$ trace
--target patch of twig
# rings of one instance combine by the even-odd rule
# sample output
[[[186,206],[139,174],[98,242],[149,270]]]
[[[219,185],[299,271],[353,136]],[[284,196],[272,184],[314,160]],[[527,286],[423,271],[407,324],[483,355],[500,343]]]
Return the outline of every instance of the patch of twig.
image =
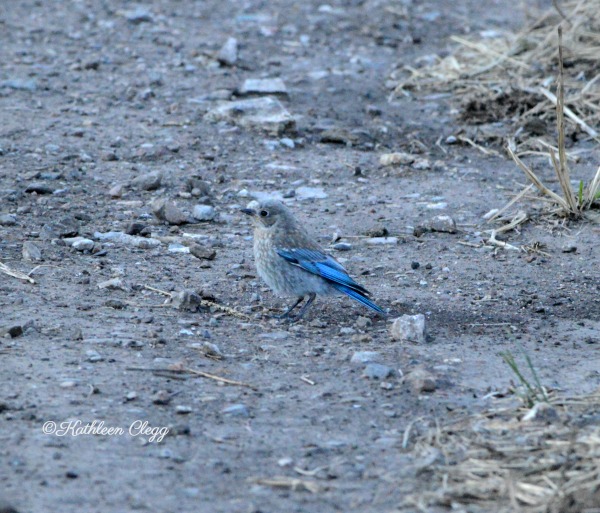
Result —
[[[36,284],[35,280],[28,275],[16,270],[10,268],[4,263],[0,262],[0,272],[8,275],[22,280],[27,281],[32,284]]]

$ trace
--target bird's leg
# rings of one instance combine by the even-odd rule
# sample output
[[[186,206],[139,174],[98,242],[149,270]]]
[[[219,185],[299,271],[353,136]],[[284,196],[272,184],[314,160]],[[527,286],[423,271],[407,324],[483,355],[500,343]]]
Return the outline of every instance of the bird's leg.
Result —
[[[289,317],[290,312],[294,309],[303,301],[304,297],[305,296],[300,296],[296,302],[292,305],[284,312],[282,314],[272,315],[271,317],[279,319],[283,319]]]
[[[296,316],[292,317],[294,321],[297,321],[302,318],[316,297],[316,293],[313,292],[308,294],[309,297],[307,301],[303,306]]]

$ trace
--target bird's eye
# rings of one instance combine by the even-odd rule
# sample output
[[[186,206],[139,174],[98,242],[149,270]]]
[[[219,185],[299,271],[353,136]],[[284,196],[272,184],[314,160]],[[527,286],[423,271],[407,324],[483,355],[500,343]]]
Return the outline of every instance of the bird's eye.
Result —
[[[261,210],[259,213],[260,216],[263,217],[267,217],[269,216],[269,212],[266,210]]]

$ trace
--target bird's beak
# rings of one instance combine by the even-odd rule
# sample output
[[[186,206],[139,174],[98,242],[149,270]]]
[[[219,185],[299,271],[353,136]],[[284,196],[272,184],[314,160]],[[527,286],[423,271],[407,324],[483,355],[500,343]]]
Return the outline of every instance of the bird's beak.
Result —
[[[243,213],[250,216],[256,216],[256,211],[253,209],[248,208],[244,208],[240,210]]]

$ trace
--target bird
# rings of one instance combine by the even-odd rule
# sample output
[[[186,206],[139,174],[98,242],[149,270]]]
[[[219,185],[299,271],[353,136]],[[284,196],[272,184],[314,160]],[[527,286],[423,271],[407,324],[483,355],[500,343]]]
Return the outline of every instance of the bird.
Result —
[[[385,317],[385,311],[369,299],[370,292],[351,278],[342,265],[324,251],[322,247],[312,239],[287,206],[275,199],[266,199],[259,201],[253,201],[240,211],[250,217],[254,227],[253,240],[253,251],[257,272],[261,279],[278,295],[295,297],[297,301],[281,314],[272,317],[297,321],[302,318],[317,296],[343,293]],[[291,312],[303,301],[306,296],[307,300],[298,313],[292,317]]]

